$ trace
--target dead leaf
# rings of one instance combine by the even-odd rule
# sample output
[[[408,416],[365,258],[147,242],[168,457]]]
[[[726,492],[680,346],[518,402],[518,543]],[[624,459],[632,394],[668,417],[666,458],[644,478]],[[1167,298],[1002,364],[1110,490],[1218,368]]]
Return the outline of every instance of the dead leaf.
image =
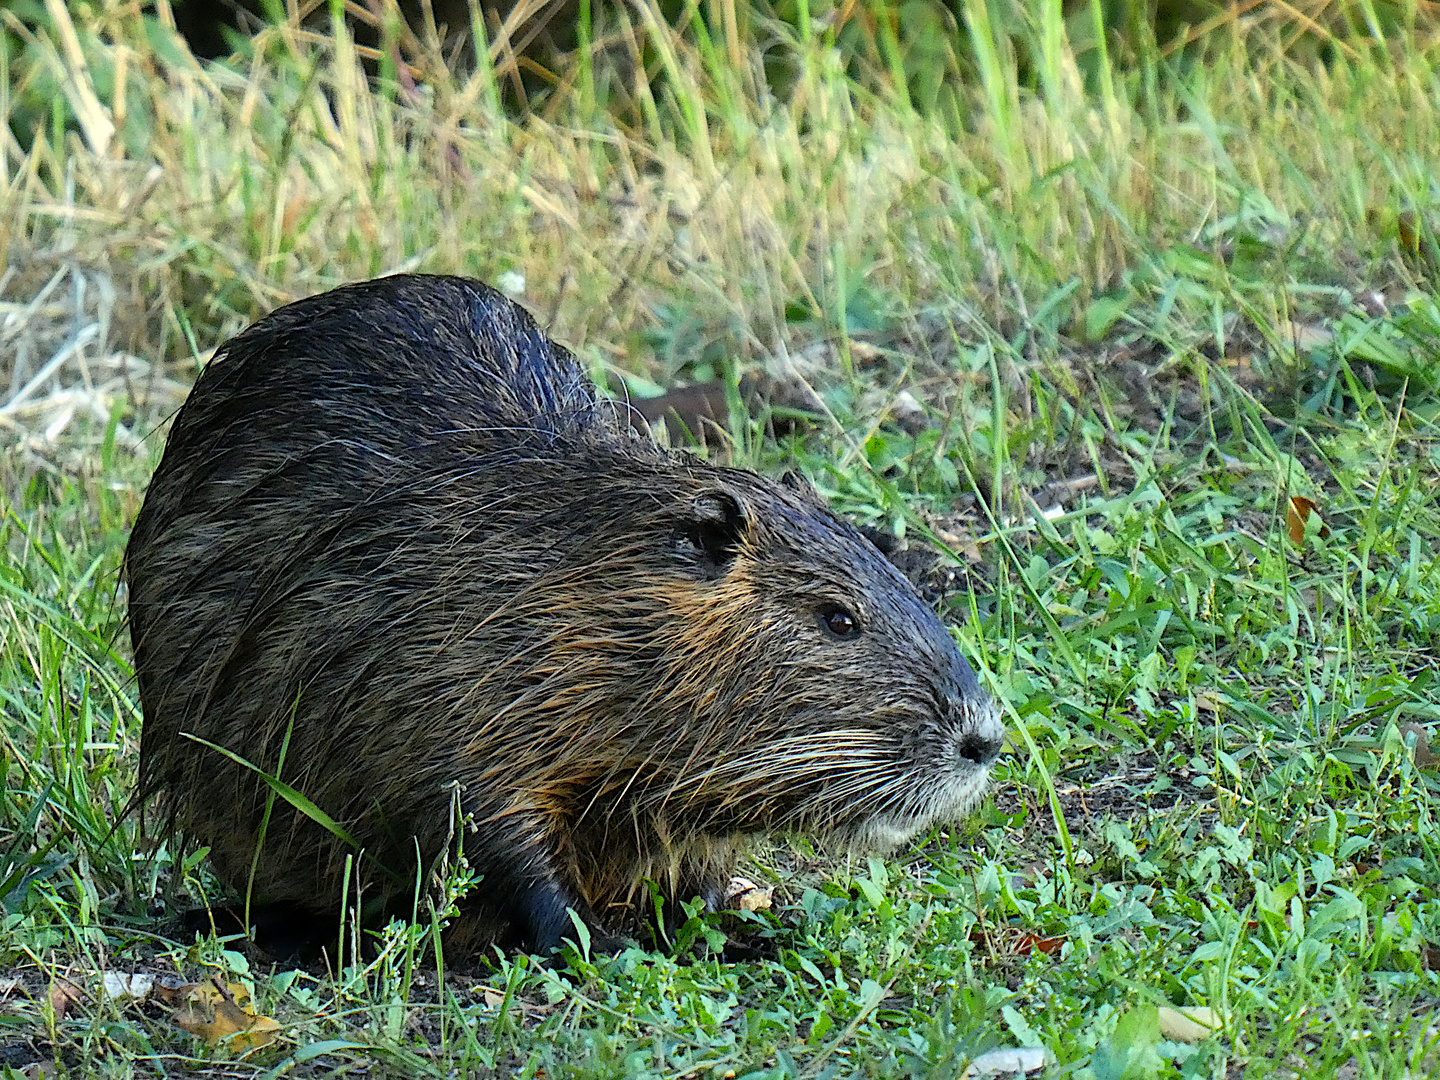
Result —
[[[736,876],[730,880],[726,895],[725,908],[754,912],[771,909],[773,897],[773,886],[763,887],[746,878]]]
[[[1020,1047],[991,1050],[973,1059],[961,1075],[961,1080],[986,1080],[991,1077],[1014,1077],[1038,1071],[1046,1065],[1047,1055],[1044,1047]]]
[[[1318,503],[1304,496],[1290,495],[1287,504],[1287,530],[1292,542],[1300,546],[1304,540],[1307,520],[1313,512],[1318,514]],[[1329,529],[1321,521],[1319,535],[1324,538],[1329,536]]]
[[[102,987],[107,998],[142,1002],[148,998],[154,986],[154,976],[143,973],[127,974],[122,972],[108,971],[102,974]]]
[[[251,992],[240,983],[224,983],[216,977],[204,982],[171,987],[161,986],[156,996],[172,1007],[172,1014],[178,1026],[212,1044],[224,1042],[243,1053],[270,1043],[281,1027],[273,1018],[253,1013]]]
[[[57,1075],[57,1070],[54,1062],[46,1061],[44,1062],[35,1062],[27,1066],[20,1075],[27,1080],[49,1080]]]
[[[1433,768],[1440,759],[1429,746],[1428,739],[1428,732],[1422,726],[1412,723],[1401,724],[1399,730],[1402,738],[1407,737],[1412,734],[1415,736],[1414,752],[1414,760],[1416,765],[1421,768]]]
[[[1208,694],[1202,693],[1197,693],[1194,697],[1194,702],[1197,710],[1206,711],[1219,715],[1222,711],[1223,705],[1220,701]]]
[[[977,928],[971,932],[970,941],[979,944],[988,944],[995,955],[1027,956],[1032,954],[1053,955],[1058,952],[1066,940],[1064,936],[1046,937],[1024,928],[1010,925],[1002,925],[987,929]]]
[[[1014,891],[1032,887],[1051,870],[1051,863],[1039,860],[1032,860],[1031,862],[1012,871],[1007,880],[1009,887]]]
[[[953,552],[972,564],[979,565],[985,560],[976,540],[972,538],[938,528],[934,530],[936,538]]]
[[[1220,1022],[1214,1011],[1207,1007],[1191,1007],[1175,1008],[1161,1005],[1158,1009],[1159,1032],[1162,1038],[1173,1041],[1189,1043],[1201,1042],[1214,1036],[1220,1027]]]
[[[510,1005],[515,1014],[543,1017],[553,1011],[553,1006],[549,1005],[530,1002],[516,996],[512,995]],[[485,985],[482,989],[482,998],[487,1007],[497,1008],[505,1001],[505,992]]]
[[[56,1022],[63,1019],[72,1003],[77,1003],[82,999],[83,993],[76,985],[64,979],[57,977],[52,980],[49,990],[49,1000]]]

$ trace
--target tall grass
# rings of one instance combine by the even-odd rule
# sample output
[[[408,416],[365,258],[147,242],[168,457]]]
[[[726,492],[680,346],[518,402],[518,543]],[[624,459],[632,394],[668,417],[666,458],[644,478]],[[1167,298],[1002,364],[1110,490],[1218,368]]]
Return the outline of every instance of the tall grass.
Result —
[[[279,302],[345,279],[412,266],[493,276],[510,269],[524,275],[527,299],[588,354],[632,369],[645,365],[633,329],[660,324],[659,304],[690,311],[749,362],[804,340],[797,314],[832,330],[851,293],[862,290],[888,308],[915,311],[965,300],[989,323],[1003,325],[1073,284],[1049,319],[1068,329],[1079,325],[1094,295],[1134,282],[1149,293],[1169,287],[1174,271],[1155,264],[1159,248],[1191,244],[1207,259],[1241,238],[1314,259],[1347,252],[1331,274],[1336,287],[1363,288],[1399,213],[1433,210],[1427,152],[1438,134],[1432,57],[1414,41],[1362,43],[1306,65],[1283,50],[1283,35],[1212,31],[1202,63],[1174,61],[1162,81],[1102,62],[1096,90],[1088,89],[1058,4],[1041,5],[1030,30],[1040,90],[1023,86],[1014,39],[990,21],[985,3],[968,2],[948,49],[974,57],[979,81],[955,87],[953,109],[916,111],[900,78],[852,80],[829,38],[752,14],[750,33],[766,38],[766,62],[796,73],[784,97],[734,52],[723,10],[676,33],[652,2],[595,11],[589,35],[607,46],[575,75],[585,85],[518,119],[501,111],[491,65],[457,76],[426,51],[410,58],[423,83],[382,78],[373,94],[343,23],[322,36],[287,24],[262,32],[246,62],[234,68],[195,65],[155,19],[138,19],[127,5],[102,3],[68,50],[11,17],[11,109],[54,86],[73,121],[38,125],[28,152],[9,139],[0,176],[0,252],[53,249],[63,231],[86,257],[136,255],[171,359],[187,355],[189,320],[206,342]],[[1172,64],[1152,49],[1151,67]]]

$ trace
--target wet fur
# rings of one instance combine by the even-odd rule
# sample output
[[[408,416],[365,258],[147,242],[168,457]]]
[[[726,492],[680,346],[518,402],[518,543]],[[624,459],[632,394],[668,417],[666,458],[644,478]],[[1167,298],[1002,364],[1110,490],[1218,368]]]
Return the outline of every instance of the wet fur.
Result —
[[[209,846],[215,871],[236,891],[247,889],[268,790],[253,774],[185,736],[219,744],[303,792],[364,845],[358,879],[381,908],[408,912],[417,872],[428,874],[452,835],[452,799],[470,819],[464,854],[484,879],[468,899],[455,938],[474,950],[496,943],[546,950],[570,932],[569,907],[600,931],[623,924],[652,878],[669,897],[718,903],[744,838],[789,829],[885,845],[960,813],[978,795],[1001,734],[994,707],[934,614],[876,548],[826,508],[807,484],[779,482],[661,450],[632,434],[566,351],[547,340],[525,312],[485,286],[454,278],[393,277],[341,289],[282,308],[226,345],[206,369],[176,421],[126,551],[132,640],[143,708],[141,795],[158,796],[174,829]],[[333,921],[348,847],[276,799],[254,878],[256,900]],[[840,603],[866,627],[856,640],[828,638],[816,611]]]

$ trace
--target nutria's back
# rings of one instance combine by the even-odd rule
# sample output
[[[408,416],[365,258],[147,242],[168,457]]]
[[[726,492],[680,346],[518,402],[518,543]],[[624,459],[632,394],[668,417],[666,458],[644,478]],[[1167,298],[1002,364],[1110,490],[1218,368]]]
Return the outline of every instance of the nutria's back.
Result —
[[[214,867],[231,888],[245,890],[256,850],[255,899],[330,917],[341,894],[347,845],[279,800],[261,837],[268,787],[254,774],[189,736],[220,746],[300,790],[363,846],[358,882],[377,907],[408,910],[419,860],[425,873],[452,837],[452,804],[471,820],[464,854],[484,879],[467,903],[458,937],[477,947],[496,941],[547,949],[569,930],[568,906],[603,931],[648,876],[673,897],[718,900],[744,837],[790,828],[888,845],[959,814],[978,796],[1001,737],[996,710],[934,614],[880,553],[801,482],[778,482],[663,451],[627,433],[566,351],[548,341],[525,312],[485,286],[451,277],[393,277],[340,289],[281,309],[225,345],[178,415],[126,552],[131,628],[143,710],[141,792],[159,795],[180,831],[211,848]]]

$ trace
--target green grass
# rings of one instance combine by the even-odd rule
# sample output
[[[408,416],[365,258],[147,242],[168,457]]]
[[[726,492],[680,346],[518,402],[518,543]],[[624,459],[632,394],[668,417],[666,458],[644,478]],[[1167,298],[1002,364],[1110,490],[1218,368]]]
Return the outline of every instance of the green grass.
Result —
[[[345,35],[272,30],[243,64],[199,68],[127,6],[98,2],[74,19],[78,63],[50,22],[42,33],[7,22],[0,112],[29,127],[0,147],[0,249],[15,272],[1,290],[0,377],[23,361],[27,379],[81,322],[99,328],[84,371],[72,361],[4,420],[0,600],[0,1068],[53,1059],[78,1075],[959,1077],[969,1057],[993,1046],[1045,1045],[1055,1076],[1440,1076],[1440,862],[1435,759],[1415,744],[1440,721],[1440,323],[1434,27],[1413,9],[1342,5],[1353,24],[1322,63],[1284,20],[1229,21],[1174,56],[1133,37],[1110,59],[1052,4],[1018,23],[977,2],[922,55],[913,12],[857,47],[854,28],[763,7],[703,6],[686,31],[667,30],[656,5],[593,11],[594,53],[523,119],[503,113],[496,69],[452,75],[417,41],[413,92],[384,65],[368,84]],[[203,857],[183,857],[127,815],[140,725],[116,576],[120,551],[161,440],[151,436],[210,347],[273,305],[342,281],[407,267],[523,280],[523,298],[613,392],[802,365],[829,415],[779,442],[739,416],[715,453],[764,470],[804,469],[841,510],[943,551],[957,573],[944,610],[1006,708],[1012,743],[992,799],[969,821],[883,860],[814,851],[801,839],[758,850],[746,872],[779,885],[772,913],[691,920],[676,955],[633,952],[542,967],[512,956],[483,976],[438,975],[428,927],[392,929],[374,960],[331,975],[251,967],[235,942],[173,940],[170,917],[212,890]],[[244,1059],[183,1032],[163,1009],[105,997],[102,971],[247,978],[283,1037]],[[1157,1007],[1207,1004],[1224,1019],[1216,1038],[1189,1046],[1158,1037]],[[755,943],[764,958],[724,964],[696,945],[725,933]],[[1291,495],[1318,505],[1298,544],[1286,530]],[[79,268],[40,305],[29,304],[64,267]],[[56,1014],[56,979],[83,992]],[[920,423],[895,405],[902,390],[919,402]]]

